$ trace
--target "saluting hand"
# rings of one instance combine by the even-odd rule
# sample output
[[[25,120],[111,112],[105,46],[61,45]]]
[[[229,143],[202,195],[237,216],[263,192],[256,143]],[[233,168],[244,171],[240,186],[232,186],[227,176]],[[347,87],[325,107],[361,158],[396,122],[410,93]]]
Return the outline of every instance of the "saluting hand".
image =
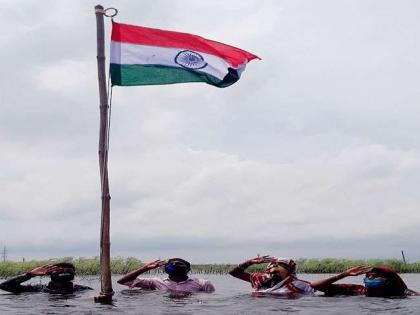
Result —
[[[167,262],[166,260],[162,260],[158,259],[158,260],[153,261],[146,264],[143,268],[151,269],[155,269],[166,264]]]
[[[372,269],[371,267],[363,265],[359,266],[350,268],[343,272],[345,276],[356,276],[367,273],[368,272]]]
[[[45,265],[35,268],[29,272],[30,275],[35,277],[36,276],[43,276],[48,275],[57,270],[61,268],[54,265],[48,264],[46,265]]]
[[[268,255],[263,255],[265,256],[258,256],[258,257],[247,260],[246,263],[250,265],[258,264],[267,263],[275,262],[276,260],[277,259],[273,257]]]

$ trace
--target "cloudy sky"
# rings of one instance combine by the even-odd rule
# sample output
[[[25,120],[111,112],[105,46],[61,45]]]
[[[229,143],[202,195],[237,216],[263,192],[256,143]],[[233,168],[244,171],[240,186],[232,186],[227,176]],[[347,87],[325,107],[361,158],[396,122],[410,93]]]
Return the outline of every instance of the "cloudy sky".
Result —
[[[418,1],[322,0],[318,1],[220,0],[184,1],[155,0],[151,1],[102,1],[104,7],[117,7],[119,11],[116,21],[192,33],[243,48],[261,57],[262,61],[252,61],[238,83],[223,90],[200,83],[159,86],[114,88],[109,169],[112,201],[112,255],[137,256],[142,260],[180,256],[195,262],[237,262],[259,254],[296,257],[399,258],[402,248],[410,261],[420,260],[420,193],[420,103],[420,26]],[[7,246],[11,259],[71,256],[98,256],[100,212],[99,172],[97,155],[99,122],[94,1],[32,1],[0,0],[0,56],[3,61],[0,79],[0,246]],[[108,40],[111,26],[108,19],[106,26]]]

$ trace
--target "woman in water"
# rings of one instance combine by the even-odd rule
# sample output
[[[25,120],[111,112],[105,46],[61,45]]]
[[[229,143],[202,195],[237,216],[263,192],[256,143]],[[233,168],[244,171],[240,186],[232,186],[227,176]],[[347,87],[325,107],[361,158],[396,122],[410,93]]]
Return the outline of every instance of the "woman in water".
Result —
[[[397,273],[389,267],[377,267],[357,266],[349,269],[335,276],[311,283],[312,287],[316,290],[324,292],[327,295],[364,295],[370,297],[404,297],[410,295],[420,295],[416,292],[407,288],[407,286]],[[349,276],[356,276],[365,274],[364,285],[352,284],[333,284],[337,281]]]
[[[290,259],[285,259],[267,256],[263,256],[248,260],[229,271],[230,275],[245,281],[250,282],[255,291],[259,293],[264,293],[284,295],[290,297],[295,297],[303,295],[312,295],[314,291],[309,282],[298,279],[296,275],[296,263]],[[261,263],[269,263],[263,273],[249,273],[245,271],[249,266]]]

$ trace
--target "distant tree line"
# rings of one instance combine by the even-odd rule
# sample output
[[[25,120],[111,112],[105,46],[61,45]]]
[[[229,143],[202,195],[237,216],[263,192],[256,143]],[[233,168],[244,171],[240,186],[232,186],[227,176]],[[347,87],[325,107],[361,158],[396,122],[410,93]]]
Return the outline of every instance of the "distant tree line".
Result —
[[[370,260],[351,260],[326,258],[328,259],[297,259],[299,273],[337,273],[354,266],[363,265],[376,266],[383,265],[388,266],[401,273],[420,273],[420,262],[404,263],[403,261],[395,259],[383,260],[376,259]],[[0,277],[8,277],[24,273],[40,265],[61,262],[71,262],[76,266],[77,274],[83,276],[100,274],[100,263],[98,257],[90,258],[79,258],[65,257],[46,260],[34,260],[22,262],[10,262],[0,263]],[[143,265],[143,262],[136,258],[132,257],[125,258],[121,257],[114,257],[111,261],[111,269],[113,274],[124,274],[134,270]],[[205,274],[225,274],[235,265],[231,264],[196,264],[192,266],[192,273]],[[249,272],[256,272],[261,271],[266,267],[263,265],[249,267]],[[151,271],[152,274],[162,273],[161,269]]]

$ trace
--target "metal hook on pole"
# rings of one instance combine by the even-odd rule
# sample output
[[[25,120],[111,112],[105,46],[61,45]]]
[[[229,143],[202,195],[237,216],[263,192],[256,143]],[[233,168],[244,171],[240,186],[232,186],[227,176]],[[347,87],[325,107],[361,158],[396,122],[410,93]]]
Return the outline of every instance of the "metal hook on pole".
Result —
[[[108,8],[104,10],[104,15],[107,17],[113,18],[114,17],[118,14],[118,10],[115,8]],[[109,12],[111,13],[108,13]]]
[[[104,15],[105,16],[109,18],[113,18],[114,17],[118,14],[118,10],[116,8],[112,8],[113,7],[109,8],[105,8],[107,9],[99,8],[95,8],[95,13],[99,13]]]

